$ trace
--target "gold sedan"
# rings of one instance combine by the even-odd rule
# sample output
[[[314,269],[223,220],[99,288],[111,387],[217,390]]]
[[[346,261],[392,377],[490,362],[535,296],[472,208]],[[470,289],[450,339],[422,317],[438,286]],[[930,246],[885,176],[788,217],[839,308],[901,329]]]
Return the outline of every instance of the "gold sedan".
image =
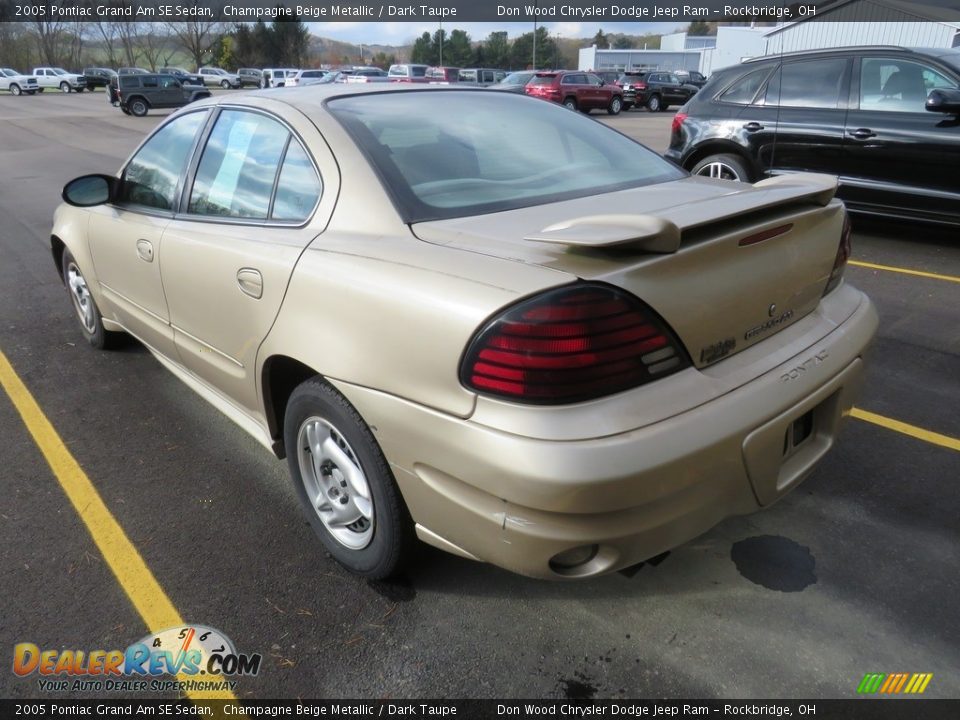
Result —
[[[171,116],[148,137],[117,174],[79,177],[65,187],[52,232],[52,251],[86,339],[104,349],[122,332],[135,336],[174,374],[286,461],[305,510],[325,549],[353,572],[378,579],[399,572],[418,540],[459,555],[541,578],[588,577],[624,568],[686,542],[728,517],[770,505],[808,476],[830,447],[862,381],[864,353],[876,330],[877,316],[868,298],[842,280],[851,236],[834,178],[815,175],[781,176],[750,185],[690,176],[634,141],[580,114],[513,94],[440,87],[329,85],[203,100]]]

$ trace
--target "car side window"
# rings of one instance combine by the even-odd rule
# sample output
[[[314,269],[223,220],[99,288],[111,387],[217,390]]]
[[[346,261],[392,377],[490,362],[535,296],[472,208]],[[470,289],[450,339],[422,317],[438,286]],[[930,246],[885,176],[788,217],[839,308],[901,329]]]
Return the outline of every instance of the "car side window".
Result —
[[[178,185],[183,174],[198,132],[207,118],[207,112],[194,112],[179,117],[164,126],[146,142],[129,162],[124,171],[119,202],[125,204],[168,211],[173,209]]]
[[[764,104],[770,106],[836,109],[839,105],[841,89],[845,79],[847,60],[842,58],[787,63],[781,66],[768,83]]]
[[[290,134],[282,124],[262,114],[242,111],[226,110],[219,115],[203,151],[190,196],[188,212],[193,214],[246,219],[266,219],[277,171]]]
[[[913,61],[888,58],[862,58],[860,75],[860,109],[865,110],[888,112],[924,112],[925,99],[931,90],[939,88],[956,88],[957,84],[932,68]]]
[[[148,77],[143,77],[143,87],[148,88],[153,88],[158,87],[158,77]]]
[[[746,105],[751,104],[762,86],[769,72],[769,67],[764,69],[753,71],[739,78],[720,95],[719,100],[723,102]]]
[[[308,218],[316,205],[322,191],[322,184],[308,155],[299,142],[291,139],[280,172],[271,216],[273,220],[292,221],[303,221]]]

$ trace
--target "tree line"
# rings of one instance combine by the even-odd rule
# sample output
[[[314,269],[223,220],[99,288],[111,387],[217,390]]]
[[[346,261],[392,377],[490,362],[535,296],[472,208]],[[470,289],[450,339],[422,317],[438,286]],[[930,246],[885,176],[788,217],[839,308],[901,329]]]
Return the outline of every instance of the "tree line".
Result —
[[[591,39],[560,39],[542,26],[511,40],[505,31],[492,31],[484,41],[474,42],[464,29],[428,31],[412,41],[412,47],[388,54],[383,51],[364,53],[362,45],[312,38],[306,25],[297,18],[286,18],[267,23],[230,23],[221,21],[155,22],[71,22],[39,20],[19,23],[3,22],[0,16],[0,66],[28,69],[37,65],[61,66],[79,70],[86,66],[139,66],[154,70],[163,66],[186,64],[194,68],[209,65],[234,69],[238,67],[304,67],[321,65],[360,64],[375,65],[386,69],[396,61],[460,67],[488,67],[508,70],[577,67],[579,49],[594,44],[601,48],[659,47],[659,36],[638,37],[599,32]]]
[[[207,65],[226,67],[302,66],[310,61],[310,33],[305,24],[297,19],[285,19],[266,24],[261,21],[253,25],[218,21],[160,22],[89,22],[79,23],[40,20],[18,23],[0,22],[0,65],[24,69],[39,65],[49,65],[80,69],[86,66],[105,65],[109,67],[138,66],[154,70],[160,67],[184,63],[196,68]]]

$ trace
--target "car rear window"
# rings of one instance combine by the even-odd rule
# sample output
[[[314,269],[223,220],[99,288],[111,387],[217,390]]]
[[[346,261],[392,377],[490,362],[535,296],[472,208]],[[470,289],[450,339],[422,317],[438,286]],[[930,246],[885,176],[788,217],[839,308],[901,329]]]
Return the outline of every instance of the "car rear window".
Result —
[[[556,75],[535,75],[529,82],[528,84],[533,85],[552,85],[557,77]]]
[[[410,222],[474,215],[538,205],[678,179],[686,174],[640,144],[603,125],[557,105],[536,102],[511,94],[436,90],[377,94],[335,98],[326,103],[329,110],[346,128],[374,167],[404,220]]]

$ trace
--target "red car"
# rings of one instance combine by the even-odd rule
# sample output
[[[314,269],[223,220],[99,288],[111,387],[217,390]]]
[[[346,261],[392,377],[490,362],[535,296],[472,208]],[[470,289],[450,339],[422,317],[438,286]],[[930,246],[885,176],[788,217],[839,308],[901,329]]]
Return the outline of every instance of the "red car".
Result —
[[[623,109],[623,90],[613,83],[607,84],[596,75],[581,71],[543,71],[538,73],[525,85],[525,93],[531,96],[559,103],[570,109],[588,113],[593,109],[606,109],[609,114],[616,115]]]

